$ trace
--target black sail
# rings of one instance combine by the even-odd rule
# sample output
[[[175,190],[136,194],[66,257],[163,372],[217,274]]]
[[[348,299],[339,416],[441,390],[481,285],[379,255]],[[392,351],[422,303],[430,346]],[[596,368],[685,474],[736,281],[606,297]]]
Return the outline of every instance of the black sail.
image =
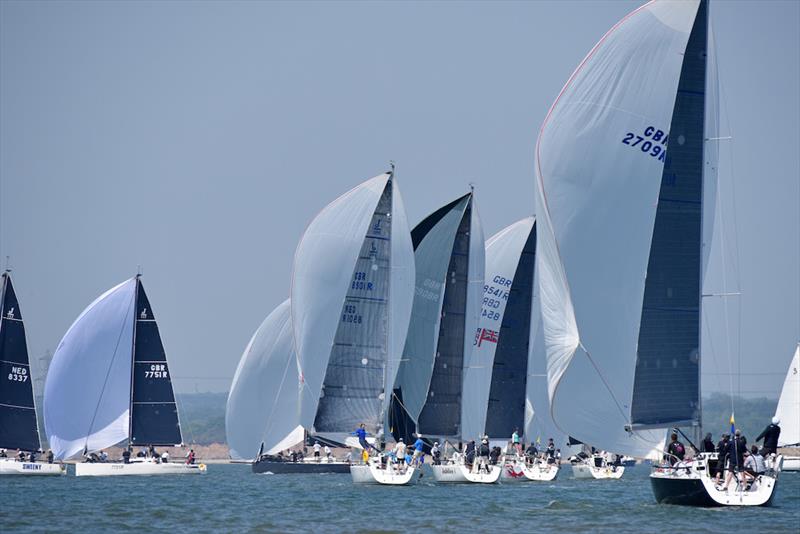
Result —
[[[5,448],[32,451],[39,449],[40,443],[34,401],[32,382],[23,319],[9,273],[2,273],[2,286],[0,298],[0,353],[0,447]]]
[[[662,176],[646,280],[640,329],[631,415],[634,425],[660,427],[682,424],[699,424],[699,373],[703,165],[706,89],[707,2],[701,2],[685,52],[669,134],[668,149]]]
[[[130,443],[142,445],[172,445],[182,443],[182,439],[174,393],[168,364],[157,324],[150,304],[140,280],[137,279],[136,314],[133,363]]]
[[[436,355],[427,398],[419,417],[418,426],[419,432],[429,435],[445,437],[460,437],[461,421],[461,411],[464,359],[464,344],[468,278],[469,253],[472,203],[470,199],[464,212],[456,234],[447,271]]]
[[[502,321],[494,358],[486,422],[486,433],[492,437],[509,437],[516,428],[521,432],[525,425],[525,413],[531,316],[535,263],[536,237],[536,227],[534,223],[524,246],[514,275]]]

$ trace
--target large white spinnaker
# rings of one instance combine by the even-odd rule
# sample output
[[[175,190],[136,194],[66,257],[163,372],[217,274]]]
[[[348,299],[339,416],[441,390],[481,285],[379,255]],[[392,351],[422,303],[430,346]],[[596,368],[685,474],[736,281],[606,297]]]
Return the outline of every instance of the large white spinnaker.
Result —
[[[796,446],[800,445],[800,344],[798,344],[791,363],[788,370],[776,410],[775,416],[780,419],[781,433],[779,439],[779,446]]]
[[[311,223],[301,239],[295,255],[291,295],[291,314],[301,387],[300,424],[307,429],[342,439],[360,422],[365,422],[370,433],[381,431],[390,399],[387,393],[397,371],[410,316],[414,282],[413,251],[404,208],[392,173],[386,173],[364,182],[324,208]]]
[[[131,359],[133,336],[135,298],[137,285],[135,277],[118,285],[102,295],[86,308],[67,331],[56,350],[49,368],[44,392],[44,420],[49,443],[56,459],[63,460],[74,456],[85,450],[94,451],[106,448],[128,438],[130,421],[131,383]]]
[[[667,145],[684,141],[670,129],[684,56],[699,4],[696,0],[677,2],[656,0],[637,9],[610,30],[580,64],[555,101],[542,126],[536,152],[539,280],[544,337],[547,350],[550,399],[554,420],[564,432],[599,448],[640,457],[656,457],[663,443],[663,431],[629,431],[642,303]]]
[[[290,302],[288,298],[268,315],[254,334],[242,356],[233,379],[226,406],[226,435],[232,459],[253,459],[262,445],[264,454],[274,454],[302,442],[305,430],[298,423],[298,406],[299,396],[296,357],[293,346],[290,311]]]

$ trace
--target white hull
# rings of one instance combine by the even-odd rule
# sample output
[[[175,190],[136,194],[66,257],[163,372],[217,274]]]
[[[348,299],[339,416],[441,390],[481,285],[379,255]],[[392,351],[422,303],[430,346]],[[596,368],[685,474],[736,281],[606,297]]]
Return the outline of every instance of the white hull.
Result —
[[[604,466],[598,467],[585,463],[579,463],[575,464],[572,464],[573,478],[578,479],[617,479],[621,478],[624,472],[625,468],[621,466]]]
[[[556,479],[560,468],[559,464],[550,464],[538,462],[532,466],[528,466],[522,461],[517,461],[513,462],[506,462],[502,470],[502,482],[523,481],[552,481]]]
[[[431,466],[434,478],[437,483],[472,483],[489,484],[498,482],[502,472],[500,465],[489,466],[489,473],[484,470],[479,473],[475,467],[471,470],[466,466],[462,464],[449,464],[447,465],[435,465]]]
[[[681,462],[673,467],[656,467],[650,476],[656,499],[659,503],[704,506],[763,506],[770,505],[781,468],[782,456],[767,461],[768,472],[756,478],[748,488],[739,485],[736,480],[731,480],[727,488],[723,489],[724,481],[718,487],[709,471],[708,459],[716,459],[716,454],[708,454],[698,459]]]
[[[8,459],[0,459],[0,475],[20,475],[43,476],[66,475],[66,465],[62,464],[37,463],[27,462],[20,462],[10,458]]]
[[[396,468],[393,464],[388,464],[386,469],[381,468],[379,463],[373,462],[369,464],[354,464],[350,466],[350,471],[353,482],[357,484],[401,485],[407,485],[415,483],[419,477],[415,475],[417,471],[415,467],[410,466],[403,470]]]
[[[783,465],[781,471],[800,471],[800,457],[791,456],[787,457],[785,456],[783,460]]]
[[[165,463],[158,463],[150,461],[138,461],[140,462],[122,463],[79,463],[75,465],[76,471],[76,476],[105,476],[128,475],[162,475],[205,474],[207,469],[205,464]]]

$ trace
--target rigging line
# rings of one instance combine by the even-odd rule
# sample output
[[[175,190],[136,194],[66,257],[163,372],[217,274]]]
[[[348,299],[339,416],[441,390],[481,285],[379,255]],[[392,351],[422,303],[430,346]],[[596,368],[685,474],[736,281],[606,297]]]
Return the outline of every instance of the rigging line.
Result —
[[[707,318],[707,307],[703,306],[703,313],[705,317],[706,315],[706,320],[701,322],[704,324],[707,331],[707,335],[704,339],[708,340],[710,350],[714,363],[714,368],[719,368],[717,362],[717,354],[714,345],[713,338],[710,327],[709,322]],[[717,382],[717,390],[723,390],[720,377],[724,374],[722,373],[715,374]],[[701,367],[701,375],[702,373],[702,369]]]
[[[111,361],[110,362],[93,415],[87,433],[84,445],[84,451],[88,451],[88,442],[104,393],[110,373],[117,355],[119,346],[128,316],[130,312],[130,306],[129,306],[122,323],[120,330]],[[135,290],[131,295],[131,301],[135,296]],[[131,417],[130,412],[128,417]]]
[[[174,394],[175,399],[181,412],[185,414],[186,420],[186,425],[188,429],[190,434],[191,444],[196,444],[195,438],[193,432],[191,423],[187,413],[183,406],[182,402],[179,395]],[[178,414],[179,425],[180,423],[180,415]]]
[[[583,344],[579,340],[579,345],[585,354],[592,365],[614,401],[614,402],[623,418],[627,423],[630,419],[623,409],[606,379],[601,371],[599,367]]]

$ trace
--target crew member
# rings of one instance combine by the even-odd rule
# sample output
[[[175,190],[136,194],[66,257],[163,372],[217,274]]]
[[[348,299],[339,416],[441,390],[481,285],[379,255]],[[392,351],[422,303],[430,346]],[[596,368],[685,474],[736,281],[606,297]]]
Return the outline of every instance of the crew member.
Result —
[[[755,440],[757,442],[763,439],[764,443],[762,450],[762,454],[765,456],[771,454],[775,454],[777,451],[778,442],[781,431],[780,425],[780,421],[777,417],[773,417],[771,424],[769,424]]]

